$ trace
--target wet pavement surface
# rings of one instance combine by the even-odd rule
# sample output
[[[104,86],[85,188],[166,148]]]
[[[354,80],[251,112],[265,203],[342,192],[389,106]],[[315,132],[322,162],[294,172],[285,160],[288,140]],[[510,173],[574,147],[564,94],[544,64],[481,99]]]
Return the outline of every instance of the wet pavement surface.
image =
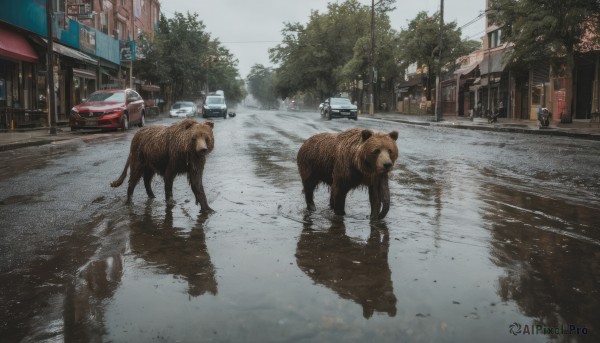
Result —
[[[202,215],[184,176],[177,177],[174,187],[175,204],[165,204],[162,178],[153,179],[156,199],[148,199],[139,183],[130,206],[125,204],[126,186],[112,190],[108,185],[122,170],[133,133],[80,133],[81,139],[0,152],[0,341],[135,342],[289,342],[352,341],[356,342],[557,341],[594,342],[600,339],[600,142],[557,137],[424,127],[371,119],[322,121],[317,113],[289,113],[243,110],[235,118],[215,120],[215,149],[208,158],[203,182],[213,214]],[[399,157],[390,179],[391,209],[384,221],[369,221],[368,192],[358,189],[348,195],[345,217],[336,216],[328,207],[327,187],[320,187],[315,194],[316,212],[307,213],[295,161],[299,146],[311,135],[325,131],[337,132],[356,126],[382,131],[399,130]],[[164,120],[154,125],[166,125],[176,120]]]

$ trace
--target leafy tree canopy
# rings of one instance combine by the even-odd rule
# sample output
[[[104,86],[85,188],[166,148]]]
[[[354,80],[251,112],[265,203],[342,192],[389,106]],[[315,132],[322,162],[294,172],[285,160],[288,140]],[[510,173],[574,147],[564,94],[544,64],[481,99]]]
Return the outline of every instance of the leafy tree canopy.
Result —
[[[162,14],[159,23],[159,29],[152,42],[142,37],[138,43],[138,49],[143,57],[135,63],[134,70],[142,79],[151,81],[158,84],[169,84],[172,90],[171,101],[175,100],[198,97],[207,82],[211,91],[224,90],[229,103],[239,103],[245,96],[245,90],[237,69],[238,61],[218,40],[213,39],[196,12],[184,14],[176,12],[172,18],[166,19]]]
[[[400,32],[399,37],[399,43],[400,47],[398,57],[401,66],[405,68],[414,63],[426,70],[428,75],[427,79],[430,83],[426,90],[430,92],[432,87],[431,82],[434,78],[435,72],[438,68],[440,63],[444,67],[452,69],[455,65],[458,58],[480,48],[481,44],[476,41],[461,40],[461,30],[455,21],[444,24],[442,34],[441,59],[440,58],[440,14],[437,12],[431,16],[425,11],[419,13],[409,24],[407,29]],[[432,94],[428,94],[429,99]]]
[[[492,0],[490,4],[490,18],[502,30],[502,40],[513,43],[510,57],[512,61],[523,61],[527,62],[536,60],[562,58],[573,53],[577,45],[581,43],[586,30],[597,31],[597,20],[589,20],[600,15],[600,1],[594,0],[542,0]]]
[[[248,89],[249,93],[266,108],[276,108],[278,104],[278,100],[274,88],[274,84],[275,72],[270,68],[268,68],[261,64],[253,65],[249,74],[247,77]]]
[[[282,43],[269,50],[270,58],[273,63],[279,64],[276,74],[275,87],[277,93],[283,97],[302,91],[319,91],[326,95],[332,95],[338,92],[343,81],[354,80],[360,72],[366,73],[364,60],[365,54],[366,42],[370,42],[370,22],[371,6],[365,5],[356,0],[347,0],[340,3],[329,3],[326,12],[313,11],[306,25],[298,23],[285,23],[282,32]],[[385,13],[393,8],[394,0],[378,1],[376,21],[379,33],[390,28],[389,19]]]

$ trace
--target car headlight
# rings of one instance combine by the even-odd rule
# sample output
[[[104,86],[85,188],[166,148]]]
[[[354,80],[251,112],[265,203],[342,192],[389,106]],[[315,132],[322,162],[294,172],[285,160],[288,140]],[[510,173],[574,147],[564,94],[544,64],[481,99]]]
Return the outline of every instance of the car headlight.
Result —
[[[79,115],[79,113],[77,109],[73,108],[72,110],[71,108],[70,114],[73,115]]]

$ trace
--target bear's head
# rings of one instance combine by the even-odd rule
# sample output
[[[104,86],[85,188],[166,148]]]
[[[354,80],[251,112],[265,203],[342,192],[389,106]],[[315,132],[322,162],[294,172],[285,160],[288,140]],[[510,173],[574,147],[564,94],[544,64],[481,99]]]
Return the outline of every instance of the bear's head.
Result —
[[[214,123],[211,121],[207,121],[200,123],[192,119],[185,119],[179,123],[183,125],[186,138],[187,139],[194,154],[201,155],[210,153],[214,147],[214,138],[213,133]]]
[[[366,174],[383,174],[391,171],[398,156],[398,148],[396,142],[398,138],[398,131],[393,131],[389,133],[379,132],[375,132],[366,129],[361,131],[362,143],[355,157],[355,163],[362,172]]]

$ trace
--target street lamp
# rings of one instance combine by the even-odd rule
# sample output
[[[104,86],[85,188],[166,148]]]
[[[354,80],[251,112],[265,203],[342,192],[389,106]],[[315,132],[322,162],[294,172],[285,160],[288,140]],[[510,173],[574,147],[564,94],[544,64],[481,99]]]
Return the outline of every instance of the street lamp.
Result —
[[[435,116],[434,121],[441,121],[442,117],[441,98],[442,93],[441,90],[441,81],[442,59],[443,29],[444,21],[443,17],[444,9],[444,0],[440,0],[440,26],[439,33],[438,56],[438,62],[436,80],[436,95]]]
[[[375,32],[374,17],[375,19],[374,10],[375,2],[372,0],[371,13],[371,42],[369,58],[369,115],[374,115],[374,105],[373,92],[374,70],[374,54],[375,36]]]
[[[46,0],[46,14],[48,39],[47,52],[47,69],[48,95],[48,110],[50,118],[50,134],[57,134],[56,100],[54,78],[54,62],[53,39],[53,6],[52,0]]]

